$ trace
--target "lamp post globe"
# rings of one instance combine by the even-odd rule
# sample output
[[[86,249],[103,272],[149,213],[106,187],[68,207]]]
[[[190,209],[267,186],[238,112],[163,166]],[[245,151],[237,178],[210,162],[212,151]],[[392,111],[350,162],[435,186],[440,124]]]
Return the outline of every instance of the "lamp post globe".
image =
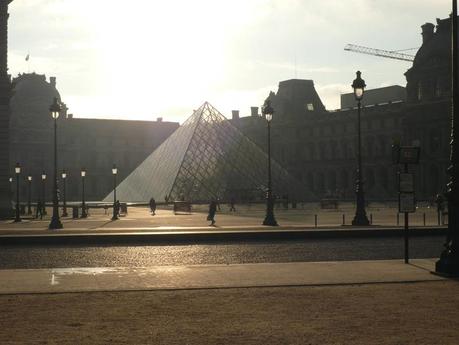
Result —
[[[46,215],[46,210],[45,191],[45,187],[47,175],[46,175],[45,171],[43,171],[41,176],[42,184],[42,197],[41,195],[42,203],[42,214],[45,215]]]
[[[67,174],[65,169],[64,169],[61,175],[63,183],[63,210],[62,217],[66,217],[68,216],[66,204],[66,184]]]
[[[19,202],[20,204],[19,193],[19,177],[21,172],[21,168],[19,163],[17,163],[15,167],[16,183],[16,201],[15,218],[14,222],[21,222],[20,213],[20,207]]]
[[[366,86],[365,81],[361,77],[361,72],[357,70],[356,74],[356,78],[353,82],[352,87],[354,91],[354,95],[358,105],[357,132],[358,136],[357,153],[357,157],[358,165],[357,163],[356,192],[356,213],[352,221],[352,225],[361,226],[366,226],[370,224],[366,214],[365,207],[365,201],[363,185],[362,163],[361,152],[361,101],[364,94],[364,90]]]
[[[12,187],[13,177],[9,177],[9,181],[10,185],[9,184],[10,188],[9,191],[9,195],[12,196],[13,194]]]
[[[28,209],[27,214],[30,215],[32,214],[31,203],[31,199],[32,181],[32,177],[30,174],[27,178],[28,182]]]
[[[49,225],[49,229],[62,229],[63,226],[60,220],[59,213],[59,207],[57,179],[58,179],[57,166],[57,120],[61,111],[61,107],[59,103],[57,98],[54,98],[53,104],[49,108],[51,115],[54,120],[54,158],[53,181],[53,196],[52,200],[53,204],[53,209],[51,221]]]
[[[358,71],[356,73],[356,79],[354,80],[352,85],[351,85],[354,91],[354,95],[356,100],[359,101],[361,101],[363,97],[365,87],[366,87],[365,81],[361,78],[361,73],[362,72]]]
[[[114,191],[113,208],[113,215],[111,219],[114,220],[118,220],[118,210],[116,204],[117,200],[116,195],[116,185],[117,187],[116,180],[118,170],[115,164],[113,164],[112,171],[114,187]]]
[[[82,209],[81,218],[87,218],[86,206],[85,201],[85,185],[86,169],[84,168],[81,169],[82,188]]]
[[[274,215],[274,206],[272,192],[271,166],[271,145],[270,136],[271,126],[271,122],[273,118],[274,110],[271,105],[270,100],[266,100],[262,108],[262,116],[264,116],[267,122],[267,133],[268,155],[268,183],[266,213],[265,218],[262,225],[271,226],[278,226],[277,222]]]

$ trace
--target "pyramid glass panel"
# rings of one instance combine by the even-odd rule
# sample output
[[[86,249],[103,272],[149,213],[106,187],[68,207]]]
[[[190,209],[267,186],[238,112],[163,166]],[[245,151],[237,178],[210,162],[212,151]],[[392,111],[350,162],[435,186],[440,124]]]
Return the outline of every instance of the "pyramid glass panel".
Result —
[[[145,202],[153,197],[158,201],[163,201],[166,197],[170,200],[185,200],[195,202],[206,202],[213,198],[219,198],[223,200],[234,198],[239,201],[260,200],[265,198],[267,182],[267,172],[268,158],[265,152],[243,134],[220,113],[208,103],[204,103],[192,116],[161,145],[132,173],[117,187],[117,194],[122,201],[139,202]],[[272,159],[272,172],[273,190],[276,195],[287,195],[298,200],[302,197],[301,192],[304,188],[276,162]],[[113,197],[112,193],[106,197],[105,201],[112,201]]]

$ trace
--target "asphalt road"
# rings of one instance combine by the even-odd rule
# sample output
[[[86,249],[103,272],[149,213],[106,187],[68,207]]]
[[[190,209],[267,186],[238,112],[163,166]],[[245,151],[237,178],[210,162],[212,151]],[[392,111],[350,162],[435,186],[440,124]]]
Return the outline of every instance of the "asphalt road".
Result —
[[[403,246],[403,238],[390,238],[325,239],[284,241],[261,241],[187,245],[123,246],[96,246],[92,247],[72,246],[0,246],[0,269],[35,268],[101,267],[144,267],[162,265],[234,264],[247,263],[290,262],[325,261],[358,260],[399,259],[404,257]],[[444,239],[443,235],[433,237],[419,237],[410,239],[410,258],[425,258],[438,257],[442,250]]]

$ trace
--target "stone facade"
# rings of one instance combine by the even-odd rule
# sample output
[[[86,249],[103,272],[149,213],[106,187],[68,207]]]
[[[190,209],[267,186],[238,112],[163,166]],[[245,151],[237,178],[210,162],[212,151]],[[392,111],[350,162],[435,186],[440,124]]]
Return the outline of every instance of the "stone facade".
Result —
[[[416,55],[413,65],[405,74],[407,80],[406,101],[402,99],[405,93],[396,86],[395,98],[399,93],[401,100],[395,100],[392,96],[382,99],[387,90],[380,89],[367,91],[378,96],[381,102],[364,105],[362,109],[362,156],[365,192],[368,200],[389,200],[397,198],[397,167],[392,162],[392,146],[394,142],[410,145],[417,141],[421,146],[420,165],[409,167],[416,175],[417,198],[431,201],[436,193],[444,192],[447,180],[446,171],[449,161],[450,120],[451,116],[450,96],[450,19],[437,20],[437,27],[429,23],[423,25],[423,43]],[[271,92],[268,97],[272,102],[275,112],[272,124],[272,145],[274,157],[290,172],[303,182],[305,189],[314,193],[317,200],[331,195],[344,199],[353,199],[355,195],[355,182],[357,162],[357,108],[345,108],[331,112],[325,110],[311,80],[294,80],[280,81],[278,93]],[[232,122],[262,147],[266,147],[266,122],[259,116],[240,117],[235,111]],[[370,72],[362,78],[372,78]]]
[[[7,24],[9,15],[8,12],[8,5],[13,0],[0,0],[0,219],[13,217],[13,210],[11,202],[11,187],[8,179],[10,175],[9,168],[9,133],[10,107],[11,89],[12,91],[11,79],[8,73],[7,55],[8,39],[8,29]]]
[[[102,200],[113,188],[112,165],[116,164],[118,168],[117,179],[119,183],[133,170],[178,127],[178,123],[164,122],[160,118],[156,121],[138,121],[76,118],[70,115],[64,103],[63,109],[57,121],[58,135],[58,172],[60,176],[63,169],[67,170],[67,200],[81,200],[82,186],[80,172],[83,167],[87,172],[85,179],[85,200]],[[54,97],[62,101],[56,86],[56,78],[51,77],[48,82],[45,76],[32,73],[19,75],[14,81],[14,95],[11,101],[12,116],[10,125],[11,139],[11,148],[9,168],[10,175],[17,161],[23,168],[23,178],[32,175],[32,200],[36,201],[42,194],[41,174],[44,170],[48,176],[45,182],[45,199],[51,201],[53,158],[53,122],[49,110]],[[23,180],[21,191],[21,199],[26,201],[28,185]]]

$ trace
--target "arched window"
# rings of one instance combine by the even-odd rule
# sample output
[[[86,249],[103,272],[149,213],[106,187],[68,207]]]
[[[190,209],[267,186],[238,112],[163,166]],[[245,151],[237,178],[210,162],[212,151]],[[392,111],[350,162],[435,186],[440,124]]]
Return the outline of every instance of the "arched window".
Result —
[[[340,158],[339,149],[337,144],[336,141],[331,141],[330,144],[330,155],[332,159],[335,159]]]
[[[417,97],[418,101],[421,101],[423,97],[423,86],[422,82],[418,82],[417,89]]]
[[[306,185],[307,185],[309,190],[312,191],[314,190],[314,177],[312,173],[310,172],[308,172],[306,176]]]
[[[434,128],[432,130],[431,128],[429,135],[430,146],[430,150],[433,154],[434,153],[439,149],[440,145],[440,133],[438,129]]]
[[[328,192],[331,192],[329,193],[334,194],[337,188],[336,187],[336,175],[335,171],[330,171],[328,174]]]
[[[325,150],[326,151],[323,143],[320,143],[319,146],[319,160],[325,160],[326,158],[326,154]]]
[[[316,159],[316,155],[315,144],[313,143],[309,143],[308,146],[308,157],[310,160],[314,160]]]
[[[437,78],[435,84],[435,97],[439,98],[442,95],[441,82],[439,78]]]
[[[341,172],[340,177],[340,188],[347,190],[349,187],[349,175],[347,170],[343,169]]]
[[[381,136],[380,138],[379,136],[379,153],[381,156],[385,156],[387,151],[388,151],[387,142],[385,138],[386,137]]]
[[[388,176],[386,168],[382,167],[379,167],[378,170],[378,182],[382,188],[383,190],[388,191],[389,187]]]
[[[438,169],[436,165],[431,165],[429,170],[428,181],[427,185],[430,186],[430,190],[428,191],[431,196],[435,195],[440,191],[439,184],[439,174]]]
[[[318,172],[320,173],[317,173],[317,190],[319,193],[323,193],[325,191],[325,187],[324,174],[322,172]]]
[[[365,140],[365,148],[364,152],[366,152],[366,156],[369,157],[373,157],[374,155],[374,141],[372,137],[366,137]]]
[[[348,157],[348,145],[346,141],[342,141],[344,142],[341,142],[341,146],[342,156],[343,159],[347,159]]]
[[[375,183],[375,179],[374,172],[372,168],[367,168],[366,171],[366,181],[364,181],[368,189],[372,189],[374,187]]]

